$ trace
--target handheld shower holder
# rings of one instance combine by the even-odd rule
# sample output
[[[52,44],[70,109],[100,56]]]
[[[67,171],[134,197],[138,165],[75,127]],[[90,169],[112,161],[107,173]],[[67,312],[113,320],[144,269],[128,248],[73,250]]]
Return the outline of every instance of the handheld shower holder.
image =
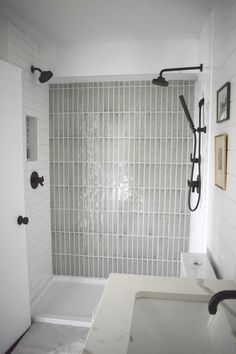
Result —
[[[192,192],[194,193],[195,192],[195,188],[198,194],[200,193],[201,182],[200,181],[199,174],[196,181],[192,181],[188,180],[188,185]]]
[[[207,130],[206,126],[202,127],[200,127],[196,129],[196,132],[201,133],[201,132],[206,134]]]
[[[193,163],[197,163],[201,162],[201,157],[197,158],[195,157],[194,159],[192,152],[190,155],[190,161]]]

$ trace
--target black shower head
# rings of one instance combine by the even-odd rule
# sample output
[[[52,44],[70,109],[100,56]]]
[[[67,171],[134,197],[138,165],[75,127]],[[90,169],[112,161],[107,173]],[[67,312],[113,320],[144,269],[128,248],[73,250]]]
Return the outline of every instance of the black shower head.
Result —
[[[199,66],[187,67],[169,68],[161,70],[160,73],[158,77],[152,80],[152,84],[161,86],[166,87],[168,86],[168,81],[164,80],[166,79],[162,76],[164,72],[182,71],[189,70],[198,70],[202,71],[203,70],[203,66],[201,63]]]
[[[43,71],[40,69],[33,66],[31,66],[31,72],[34,73],[34,71],[39,71],[40,73],[39,79],[40,83],[44,83],[48,81],[52,78],[53,74],[51,71]]]
[[[168,85],[168,81],[164,80],[166,79],[164,78],[160,75],[160,76],[152,80],[152,84],[160,86],[167,87]]]
[[[43,71],[40,75],[39,79],[40,83],[44,83],[48,81],[52,78],[53,74],[51,71]]]

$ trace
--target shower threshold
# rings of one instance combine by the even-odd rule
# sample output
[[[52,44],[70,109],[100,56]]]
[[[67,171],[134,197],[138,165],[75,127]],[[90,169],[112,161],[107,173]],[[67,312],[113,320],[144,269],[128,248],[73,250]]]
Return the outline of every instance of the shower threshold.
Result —
[[[106,279],[62,276],[54,276],[51,281],[35,301],[32,307],[32,320],[38,322],[42,322],[75,326],[84,327],[90,327],[98,304],[101,297],[107,281]]]

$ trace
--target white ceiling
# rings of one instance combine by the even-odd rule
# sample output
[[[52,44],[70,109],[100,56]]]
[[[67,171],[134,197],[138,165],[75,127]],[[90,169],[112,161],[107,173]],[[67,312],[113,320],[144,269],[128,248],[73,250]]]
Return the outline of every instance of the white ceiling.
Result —
[[[145,40],[189,38],[198,38],[215,0],[0,0],[7,7],[37,30],[55,42],[66,45],[84,42],[109,41],[122,41]]]

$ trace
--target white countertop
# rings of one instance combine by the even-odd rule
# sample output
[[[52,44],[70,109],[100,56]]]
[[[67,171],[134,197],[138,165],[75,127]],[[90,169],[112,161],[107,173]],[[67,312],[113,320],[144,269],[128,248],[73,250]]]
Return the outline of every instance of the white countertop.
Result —
[[[210,280],[192,279],[146,276],[137,275],[111,274],[109,278],[98,307],[94,321],[88,335],[82,354],[126,354],[130,336],[130,331],[135,300],[140,297],[148,297],[152,298],[159,297],[166,298],[168,295],[173,294],[180,299],[186,298],[186,299],[198,300],[199,296],[203,296],[208,300],[216,291],[225,290],[236,289],[236,283],[232,281],[218,280]]]

